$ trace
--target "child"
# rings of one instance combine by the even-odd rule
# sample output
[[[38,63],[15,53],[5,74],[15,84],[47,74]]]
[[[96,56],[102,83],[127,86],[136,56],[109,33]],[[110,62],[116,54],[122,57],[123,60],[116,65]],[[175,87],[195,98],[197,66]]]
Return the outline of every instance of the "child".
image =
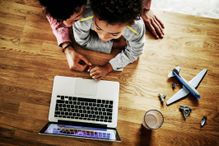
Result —
[[[126,41],[127,47],[118,54],[107,63],[103,66],[95,66],[90,69],[90,76],[95,79],[100,79],[107,75],[110,71],[120,71],[126,66],[130,63],[134,62],[139,56],[143,52],[144,42],[144,38],[145,30],[144,23],[140,16],[142,4],[142,0],[92,0],[91,3],[92,12],[90,8],[85,11],[82,19],[73,25],[73,29],[74,37],[77,43],[83,47],[97,51],[105,52],[106,53],[110,53],[113,46],[117,46],[113,40],[123,37]]]

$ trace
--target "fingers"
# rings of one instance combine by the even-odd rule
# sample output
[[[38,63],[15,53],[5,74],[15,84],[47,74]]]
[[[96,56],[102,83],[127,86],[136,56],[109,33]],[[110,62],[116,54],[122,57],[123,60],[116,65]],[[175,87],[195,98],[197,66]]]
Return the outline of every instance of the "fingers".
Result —
[[[78,57],[85,63],[90,66],[92,65],[88,60],[88,59],[81,55]]]
[[[155,15],[155,18],[159,23],[163,29],[165,28],[163,23],[161,23],[163,22],[159,20],[161,19],[158,19]]]
[[[159,20],[158,22],[156,18],[153,19],[153,20],[156,24],[157,29],[159,29],[162,36],[163,35],[164,35],[163,29],[160,23],[159,24]]]
[[[158,39],[159,38],[158,34],[157,34],[155,29],[152,24],[150,20],[149,22],[145,24],[146,26],[153,35]]]
[[[97,74],[90,77],[93,77],[91,78],[98,80],[102,78],[103,77],[99,74]]]
[[[164,33],[163,32],[162,28],[158,22],[154,19],[153,20],[152,18],[151,23],[153,26],[155,30],[157,35],[161,38],[163,38]]]
[[[146,11],[143,16],[146,28],[150,30],[149,31],[158,39],[159,38],[163,38],[164,34],[163,29],[164,29],[164,25],[163,24],[156,16],[157,15],[154,15],[152,11]]]
[[[75,65],[70,67],[71,70],[73,71],[77,70],[75,71],[82,71],[80,72],[85,71],[85,69],[86,69],[88,65],[84,64],[86,65],[76,64]]]
[[[101,72],[98,67],[95,67],[90,70],[90,75],[93,79],[97,79],[98,80],[102,78],[102,76]]]

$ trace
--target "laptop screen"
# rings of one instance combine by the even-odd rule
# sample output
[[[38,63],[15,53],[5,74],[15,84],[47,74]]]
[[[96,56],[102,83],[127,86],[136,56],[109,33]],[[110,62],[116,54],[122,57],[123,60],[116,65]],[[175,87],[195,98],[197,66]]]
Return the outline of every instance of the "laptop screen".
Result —
[[[120,141],[118,134],[116,130],[116,129],[101,128],[80,126],[63,124],[53,123],[48,123],[40,132],[40,134],[43,134],[55,136],[63,136],[81,138],[97,140],[110,141]]]

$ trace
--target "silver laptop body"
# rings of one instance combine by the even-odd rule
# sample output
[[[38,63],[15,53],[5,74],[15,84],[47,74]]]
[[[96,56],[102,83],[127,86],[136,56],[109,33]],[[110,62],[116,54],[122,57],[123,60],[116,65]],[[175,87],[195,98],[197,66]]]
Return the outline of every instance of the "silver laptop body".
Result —
[[[56,136],[63,136],[88,139],[108,141],[121,141],[116,129],[117,125],[118,113],[119,89],[119,83],[112,81],[97,80],[78,78],[73,77],[55,76],[53,84],[52,94],[49,113],[49,123],[41,129],[40,134]]]

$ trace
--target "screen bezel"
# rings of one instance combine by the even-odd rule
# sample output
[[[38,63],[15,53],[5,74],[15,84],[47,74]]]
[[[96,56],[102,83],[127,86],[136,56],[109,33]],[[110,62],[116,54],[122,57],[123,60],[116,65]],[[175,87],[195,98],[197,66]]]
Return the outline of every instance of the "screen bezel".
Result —
[[[53,122],[49,122],[40,130],[39,134],[44,135],[52,136],[67,137],[73,138],[86,139],[95,140],[102,141],[117,142],[121,142],[120,136],[119,135],[117,129],[113,128],[105,127],[103,128],[113,130],[116,132],[116,139],[114,140],[106,139],[90,138],[86,137],[82,137],[70,135],[65,135],[53,134],[45,133],[45,132],[50,125],[51,124],[59,124],[61,123]],[[78,126],[78,124],[71,123],[73,124],[66,123],[62,123],[60,124],[65,125]],[[102,128],[104,127],[99,127],[95,125],[95,127],[87,126],[89,129],[89,127],[93,128],[97,127],[95,128]],[[85,126],[83,125],[83,127],[87,127]]]

